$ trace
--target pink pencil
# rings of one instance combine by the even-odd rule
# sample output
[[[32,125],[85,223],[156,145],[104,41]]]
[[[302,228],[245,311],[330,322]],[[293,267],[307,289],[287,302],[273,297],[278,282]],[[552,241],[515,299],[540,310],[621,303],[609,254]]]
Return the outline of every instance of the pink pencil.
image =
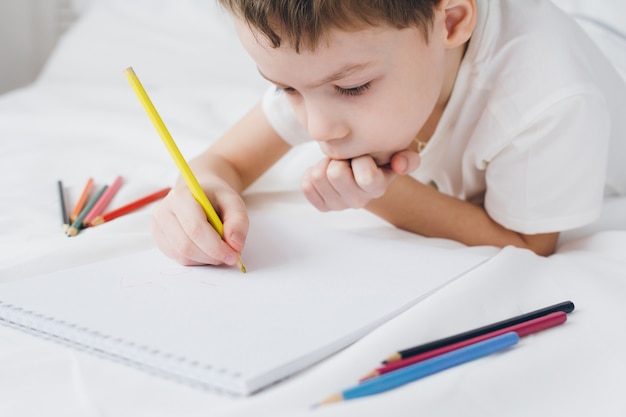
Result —
[[[101,214],[106,208],[117,192],[121,186],[123,180],[121,176],[117,176],[114,181],[107,189],[84,219],[83,222],[83,226],[87,227],[91,222],[95,218]]]

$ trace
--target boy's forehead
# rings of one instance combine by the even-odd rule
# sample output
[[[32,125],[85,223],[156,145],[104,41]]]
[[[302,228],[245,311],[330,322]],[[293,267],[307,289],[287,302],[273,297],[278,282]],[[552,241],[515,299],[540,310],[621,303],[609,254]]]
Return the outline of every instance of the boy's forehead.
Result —
[[[336,28],[331,28],[324,37],[320,38],[315,46],[297,50],[293,44],[287,41],[276,47],[270,41],[261,31],[239,18],[235,18],[235,25],[239,37],[243,45],[249,52],[253,48],[261,48],[268,53],[289,50],[299,54],[315,54],[319,52],[324,52],[330,49],[340,49],[343,47],[352,48],[356,47],[369,48],[375,48],[379,45],[383,44],[388,45],[388,39],[392,38],[399,33],[409,31],[419,34],[422,32],[415,28],[398,29],[383,25],[374,26],[372,25],[363,25],[358,28],[352,28],[348,30]]]
[[[344,79],[352,79],[355,83],[361,75],[371,77],[384,71],[388,71],[400,55],[408,56],[422,53],[420,47],[415,48],[418,43],[425,45],[421,31],[416,28],[401,29],[376,27],[354,31],[335,30],[328,36],[328,42],[312,51],[308,50],[296,51],[293,46],[285,45],[275,47],[261,34],[257,33],[244,22],[239,21],[238,31],[243,45],[255,62],[259,73],[265,78],[276,85],[286,87],[314,88]]]

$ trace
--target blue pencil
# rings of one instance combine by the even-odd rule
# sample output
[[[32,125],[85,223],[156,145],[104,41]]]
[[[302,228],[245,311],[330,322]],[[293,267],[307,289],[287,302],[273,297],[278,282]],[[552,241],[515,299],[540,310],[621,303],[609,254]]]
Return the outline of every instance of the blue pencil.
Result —
[[[384,392],[444,370],[497,352],[514,345],[518,342],[519,337],[514,331],[505,334],[432,358],[366,381],[356,386],[330,396],[317,405],[321,405],[373,395]]]

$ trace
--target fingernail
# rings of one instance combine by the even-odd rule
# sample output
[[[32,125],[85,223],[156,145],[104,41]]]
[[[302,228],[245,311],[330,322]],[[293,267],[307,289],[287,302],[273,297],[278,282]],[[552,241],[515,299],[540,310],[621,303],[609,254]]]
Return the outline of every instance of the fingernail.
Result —
[[[243,235],[239,233],[233,233],[230,238],[230,239],[234,245],[235,244],[238,248],[242,247],[244,242]]]
[[[399,169],[400,167],[400,173],[405,173],[408,169],[409,162],[408,162],[407,158],[403,157],[400,159]]]

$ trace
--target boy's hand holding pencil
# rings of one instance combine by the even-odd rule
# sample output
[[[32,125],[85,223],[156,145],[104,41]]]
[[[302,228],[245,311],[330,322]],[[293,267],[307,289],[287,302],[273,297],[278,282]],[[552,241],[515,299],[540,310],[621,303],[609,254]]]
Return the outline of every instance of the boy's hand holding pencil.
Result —
[[[247,232],[247,218],[241,197],[226,184],[219,190],[213,189],[218,205],[227,224],[226,230],[223,222],[183,156],[133,69],[129,67],[125,70],[125,74],[132,88],[174,162],[179,170],[186,187],[178,186],[161,207],[164,211],[164,224],[168,224],[166,236],[163,228],[153,227],[158,246],[161,250],[181,263],[190,265],[197,264],[214,264],[225,263],[230,265],[237,264],[242,272],[247,272],[240,254],[245,236],[240,226],[239,233],[230,228],[230,224],[237,224],[231,213],[243,213],[239,220],[245,219],[245,228]],[[182,250],[174,250],[168,242],[176,242],[176,246]],[[179,196],[181,203],[173,201],[173,196]],[[194,203],[189,197],[193,195]],[[204,217],[199,213],[204,211]]]
[[[220,210],[223,220],[223,239],[206,219],[206,215],[186,186],[180,183],[174,187],[172,191],[155,209],[153,215],[152,232],[159,249],[178,262],[184,265],[217,265],[221,264],[234,265],[238,263],[238,254],[243,248],[249,224],[247,213],[244,203],[239,194],[227,186],[211,182],[211,187],[202,187],[211,190],[210,198]],[[201,169],[197,169],[198,177],[202,181]],[[183,247],[182,251],[177,249]]]

